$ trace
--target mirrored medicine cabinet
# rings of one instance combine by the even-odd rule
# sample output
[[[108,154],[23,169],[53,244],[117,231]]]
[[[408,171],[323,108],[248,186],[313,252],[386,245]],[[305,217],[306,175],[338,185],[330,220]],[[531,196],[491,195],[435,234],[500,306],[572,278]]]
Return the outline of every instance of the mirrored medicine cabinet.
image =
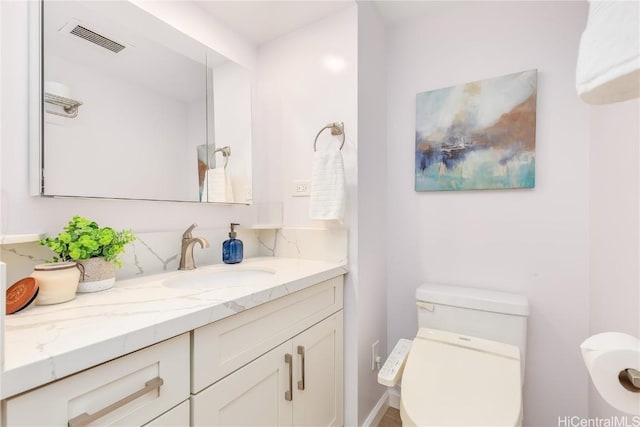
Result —
[[[32,153],[31,192],[43,196],[51,196],[250,204],[252,199],[251,95],[249,71],[133,4],[125,1],[34,1],[30,12],[31,106]]]

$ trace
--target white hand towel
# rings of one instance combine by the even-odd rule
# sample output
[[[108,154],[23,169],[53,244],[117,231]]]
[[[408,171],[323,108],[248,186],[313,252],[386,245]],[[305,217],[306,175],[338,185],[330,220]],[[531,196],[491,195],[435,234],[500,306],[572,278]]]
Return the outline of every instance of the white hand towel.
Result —
[[[232,185],[230,177],[228,176],[225,168],[207,169],[206,186],[207,202],[214,202],[233,203],[234,199],[232,189]]]
[[[346,189],[344,168],[342,155],[340,150],[337,147],[326,150],[314,152],[312,164],[310,213],[311,220],[342,220],[345,212],[346,202]]]

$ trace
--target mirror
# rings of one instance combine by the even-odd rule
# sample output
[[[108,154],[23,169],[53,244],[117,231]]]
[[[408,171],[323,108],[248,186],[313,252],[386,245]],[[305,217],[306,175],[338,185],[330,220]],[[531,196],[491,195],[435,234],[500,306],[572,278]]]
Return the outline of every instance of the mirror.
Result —
[[[251,203],[251,130],[250,77],[247,70],[129,2],[121,1],[47,1],[40,4],[41,45],[40,146],[38,195],[53,196],[232,203]]]

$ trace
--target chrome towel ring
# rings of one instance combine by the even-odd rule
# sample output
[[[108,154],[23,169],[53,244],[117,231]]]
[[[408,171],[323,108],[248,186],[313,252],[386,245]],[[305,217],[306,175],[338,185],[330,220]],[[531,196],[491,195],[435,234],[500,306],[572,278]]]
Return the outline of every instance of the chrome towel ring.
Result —
[[[224,159],[224,167],[226,170],[226,168],[228,164],[230,155],[231,155],[231,151],[230,146],[225,146],[214,150],[214,156],[216,152],[221,152]]]
[[[317,140],[320,135],[324,130],[329,129],[331,130],[331,134],[335,136],[342,135],[342,141],[340,147],[341,151],[345,143],[344,122],[335,122],[327,125],[322,128],[317,134],[314,141],[314,152],[317,151],[316,148],[317,144]]]

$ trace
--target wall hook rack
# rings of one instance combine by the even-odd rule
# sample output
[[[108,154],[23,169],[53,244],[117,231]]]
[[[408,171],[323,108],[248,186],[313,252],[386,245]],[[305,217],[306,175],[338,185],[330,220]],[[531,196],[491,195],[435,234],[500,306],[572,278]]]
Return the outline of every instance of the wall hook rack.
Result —
[[[51,110],[46,110],[47,113],[69,118],[73,118],[77,117],[78,113],[78,108],[82,103],[82,102],[49,93],[44,93],[44,101],[47,103],[62,107],[64,113],[59,111]]]

